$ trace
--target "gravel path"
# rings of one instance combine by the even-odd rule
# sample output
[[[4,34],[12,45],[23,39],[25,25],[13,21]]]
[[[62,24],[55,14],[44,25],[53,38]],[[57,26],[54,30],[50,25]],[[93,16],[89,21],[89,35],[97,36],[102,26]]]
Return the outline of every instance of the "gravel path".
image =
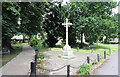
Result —
[[[42,68],[51,69],[56,69],[66,65],[70,65],[75,67],[79,67],[81,63],[82,65],[86,60],[87,56],[90,56],[90,59],[94,60],[98,57],[97,56],[96,54],[86,54],[88,53],[85,54],[77,52],[74,52],[75,58],[73,59],[64,59],[57,56],[63,52],[61,51],[62,52],[58,51],[49,51],[47,52],[43,52],[45,55],[46,60],[43,64],[43,66],[41,66]],[[40,69],[37,70],[37,75],[42,75],[40,74],[45,75],[66,75],[67,74],[66,70],[67,72],[67,67],[66,67],[62,69],[61,70],[48,72]],[[75,69],[71,68],[70,69],[71,72],[70,73],[71,75],[75,75],[78,69],[73,68]],[[38,66],[40,66],[39,63]]]
[[[0,72],[2,69],[2,75],[28,75],[28,73],[30,69],[30,63],[34,58],[35,53],[32,47],[28,46],[29,45],[24,45],[23,47],[23,51],[16,57],[13,59],[0,69]]]
[[[94,73],[96,75],[118,75],[118,52],[113,55],[111,56],[110,57],[105,63],[104,62],[102,66],[99,67],[101,68],[96,69]]]

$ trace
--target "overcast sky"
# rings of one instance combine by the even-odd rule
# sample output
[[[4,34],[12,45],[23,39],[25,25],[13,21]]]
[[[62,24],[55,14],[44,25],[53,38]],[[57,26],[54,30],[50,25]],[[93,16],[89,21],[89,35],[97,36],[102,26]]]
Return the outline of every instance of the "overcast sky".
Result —
[[[113,13],[118,13],[118,6],[115,8],[113,8]],[[116,1],[118,3],[120,0],[113,0]]]

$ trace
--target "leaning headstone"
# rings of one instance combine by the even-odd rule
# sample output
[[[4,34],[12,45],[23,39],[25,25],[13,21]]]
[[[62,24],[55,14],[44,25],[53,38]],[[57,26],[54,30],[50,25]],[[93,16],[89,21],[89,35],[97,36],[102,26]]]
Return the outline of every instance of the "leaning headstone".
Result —
[[[99,40],[97,40],[97,45],[99,45]]]
[[[109,47],[109,55],[111,55],[111,49]]]
[[[105,35],[103,38],[103,43],[105,41],[106,37]]]
[[[10,50],[8,48],[8,54],[10,54]]]
[[[93,48],[91,52],[92,54],[93,52]]]
[[[77,51],[79,52],[79,47],[77,47]]]
[[[85,43],[85,36],[83,32],[83,39],[82,37],[83,43]]]
[[[50,46],[50,50],[51,52],[51,48]]]
[[[90,48],[92,46],[89,46],[89,50]]]

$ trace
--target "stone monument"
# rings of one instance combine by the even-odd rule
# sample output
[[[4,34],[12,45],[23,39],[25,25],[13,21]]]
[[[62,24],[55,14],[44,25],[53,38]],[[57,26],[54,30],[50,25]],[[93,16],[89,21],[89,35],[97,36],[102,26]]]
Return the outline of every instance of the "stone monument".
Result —
[[[64,58],[74,58],[73,51],[72,52],[71,48],[68,43],[68,27],[71,27],[69,26],[73,24],[67,21],[69,20],[66,18],[66,22],[62,23],[62,26],[63,24],[66,28],[66,44],[63,48],[63,54],[59,56],[61,57]]]

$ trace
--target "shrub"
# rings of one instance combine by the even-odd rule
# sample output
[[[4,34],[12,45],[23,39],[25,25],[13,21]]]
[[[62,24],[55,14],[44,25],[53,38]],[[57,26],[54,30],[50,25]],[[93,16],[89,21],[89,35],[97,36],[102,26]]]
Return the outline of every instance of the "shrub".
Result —
[[[44,40],[40,40],[38,44],[37,43],[37,48],[40,52],[40,50],[46,48],[44,47],[48,47],[48,46],[45,42],[45,45],[43,45]]]
[[[39,52],[37,56],[39,57],[37,58],[44,59],[44,54]]]
[[[93,60],[92,65],[98,64],[98,61],[94,61]]]
[[[80,65],[79,72],[80,75],[88,75],[90,72],[92,66],[91,65],[87,63],[87,64]]]
[[[40,41],[36,38],[33,38],[31,39],[29,44],[31,45],[29,46],[36,46],[39,42]]]
[[[13,41],[10,43],[16,44],[17,43],[17,39],[16,38],[12,38],[14,39],[10,39]]]
[[[8,52],[9,49],[7,47],[3,47],[5,48],[2,48],[2,52]]]
[[[47,43],[45,43],[45,47],[49,47]]]
[[[38,51],[38,47],[36,46],[35,46],[32,48],[36,51]]]
[[[37,45],[38,50],[40,51],[40,49],[44,47],[42,43],[44,41],[40,40]]]

